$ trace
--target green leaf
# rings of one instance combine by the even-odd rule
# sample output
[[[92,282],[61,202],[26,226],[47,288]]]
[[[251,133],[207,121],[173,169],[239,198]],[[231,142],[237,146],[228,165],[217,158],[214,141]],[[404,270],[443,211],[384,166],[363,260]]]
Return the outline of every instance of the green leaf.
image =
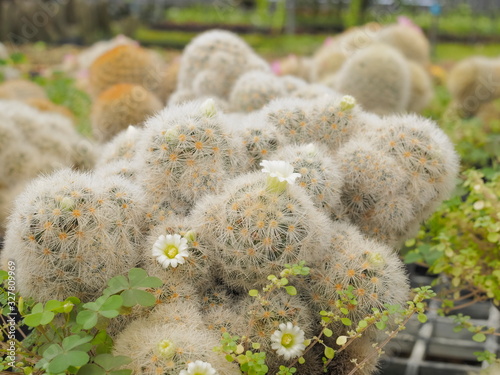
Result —
[[[57,300],[50,300],[46,302],[44,309],[46,311],[53,311],[63,306],[63,302],[61,302]]]
[[[87,364],[83,366],[78,370],[77,375],[105,375],[106,371],[102,368],[94,364]]]
[[[53,319],[55,315],[53,312],[49,311],[46,311],[38,313],[32,314],[27,315],[24,319],[24,324],[25,324],[31,327],[36,327],[36,326],[49,324]]]
[[[93,337],[89,335],[87,336],[81,337],[77,335],[73,335],[67,337],[63,339],[62,344],[63,349],[67,351],[68,351],[77,347],[83,344],[87,343],[91,341]]]
[[[474,341],[479,342],[484,342],[486,339],[486,335],[482,333],[476,333],[472,338]]]
[[[64,352],[62,348],[57,344],[53,344],[49,346],[43,351],[43,358],[49,361],[56,357],[58,355]]]
[[[252,348],[256,350],[260,349],[260,345],[261,347],[260,343],[252,343]]]
[[[249,295],[253,297],[256,297],[259,293],[259,291],[255,289],[253,289],[249,291]]]
[[[304,364],[305,362],[305,361],[304,357],[299,357],[298,362],[300,364]]]
[[[98,319],[98,316],[96,312],[88,310],[85,310],[78,313],[76,320],[78,324],[82,325],[83,329],[90,329],[94,327],[97,323]]]
[[[377,328],[377,329],[382,330],[384,330],[386,327],[386,323],[382,321],[380,321],[375,324]]]
[[[101,354],[94,358],[94,362],[99,365],[104,369],[107,371],[126,365],[132,362],[132,359],[126,356],[114,356],[111,354]]]
[[[144,269],[138,268],[134,268],[129,271],[128,275],[130,282],[130,286],[135,288],[139,287],[152,288],[163,286],[163,282],[159,278],[155,277],[150,277]]]
[[[129,307],[134,306],[138,304],[146,307],[155,305],[156,299],[154,295],[142,290],[132,289],[130,290],[125,290],[121,295],[123,298],[123,306]]]
[[[110,295],[118,293],[129,288],[129,284],[128,281],[125,276],[121,275],[119,275],[112,278],[108,281],[108,288],[105,289],[104,294]]]
[[[361,320],[360,322],[359,320],[358,327],[363,328],[367,327],[367,321],[363,320]]]
[[[123,297],[119,295],[114,295],[107,298],[107,299],[102,305],[99,309],[99,312],[102,312],[110,310],[118,310],[123,304]]]
[[[341,322],[345,325],[347,326],[351,326],[352,322],[349,318],[341,318]]]
[[[331,337],[333,335],[333,331],[325,327],[323,330],[324,335],[327,337]]]
[[[418,319],[420,323],[424,323],[427,322],[427,316],[425,314],[421,313],[422,314],[418,314]]]
[[[50,361],[48,366],[48,370],[52,373],[58,374],[66,370],[69,366],[79,367],[87,364],[90,358],[88,354],[82,351],[71,351],[64,353],[60,354]]]
[[[324,353],[326,358],[331,359],[333,359],[335,354],[335,350],[333,348],[329,347],[325,347]]]
[[[288,294],[292,296],[296,295],[297,294],[297,290],[296,289],[294,286],[286,286],[285,289]]]

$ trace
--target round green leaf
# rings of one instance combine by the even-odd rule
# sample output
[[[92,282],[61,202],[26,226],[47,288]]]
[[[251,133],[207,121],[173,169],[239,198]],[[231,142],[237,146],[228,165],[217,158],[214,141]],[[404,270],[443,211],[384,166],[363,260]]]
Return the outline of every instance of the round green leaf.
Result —
[[[94,364],[87,364],[83,366],[82,366],[77,373],[77,375],[105,375],[106,371],[102,368]]]
[[[335,354],[335,350],[333,348],[329,347],[325,347],[324,353],[326,358],[331,359],[333,359]]]
[[[149,306],[153,306],[156,302],[156,298],[151,294],[145,291],[136,289],[132,289],[124,291],[121,295],[123,298],[123,305],[127,307],[134,306],[138,304],[145,307]]]
[[[476,333],[472,338],[474,341],[479,342],[484,342],[486,339],[486,335],[482,333]]]
[[[424,314],[418,314],[418,318],[419,322],[423,323],[427,322],[427,316]]]
[[[324,327],[323,332],[326,337],[331,337],[333,334],[332,330],[328,329],[329,328],[325,328]]]
[[[81,325],[85,329],[90,329],[94,327],[97,323],[98,319],[98,316],[96,312],[88,310],[84,310],[84,311],[79,312],[76,319],[77,323]]]
[[[90,359],[87,353],[82,351],[71,351],[64,353],[57,356],[51,360],[48,366],[48,370],[52,373],[58,374],[68,369],[69,366],[78,367],[85,365]]]
[[[285,288],[287,293],[292,296],[296,295],[297,293],[297,291],[295,287],[293,286],[286,286]]]

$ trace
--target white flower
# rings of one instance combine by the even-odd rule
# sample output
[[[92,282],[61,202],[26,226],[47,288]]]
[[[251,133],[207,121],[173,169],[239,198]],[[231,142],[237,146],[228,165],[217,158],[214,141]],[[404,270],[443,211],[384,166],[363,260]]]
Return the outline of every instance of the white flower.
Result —
[[[305,340],[304,333],[299,327],[295,326],[290,322],[286,323],[281,323],[279,326],[279,330],[276,331],[271,335],[272,349],[276,350],[278,355],[281,355],[287,360],[298,357],[302,354],[305,348],[304,341]]]
[[[138,129],[134,126],[133,125],[129,125],[126,131],[126,135],[129,140],[132,140],[136,138],[138,133]]]
[[[294,173],[292,165],[285,161],[272,161],[264,160],[259,164],[263,167],[261,172],[267,173],[271,177],[277,178],[281,182],[286,182],[292,184],[295,182],[295,179],[301,176],[300,173]]]
[[[172,357],[175,353],[176,349],[172,341],[168,340],[162,340],[162,341],[158,343],[158,350],[161,356],[168,358]]]
[[[185,258],[189,256],[187,249],[188,247],[186,238],[181,237],[178,233],[173,235],[160,235],[157,240],[153,246],[152,253],[156,258],[159,263],[165,268],[170,266],[174,268],[179,264],[183,264],[185,262]]]
[[[356,102],[355,98],[349,95],[345,95],[344,97],[343,95],[340,105],[340,107],[342,111],[346,111],[351,109],[355,107],[356,103]]]
[[[214,99],[210,98],[207,98],[201,105],[200,109],[203,115],[207,117],[212,117],[216,115],[217,114],[217,110],[216,105]]]
[[[217,375],[217,371],[212,367],[210,363],[197,360],[197,361],[189,363],[188,366],[187,370],[181,370],[179,374],[180,375]]]

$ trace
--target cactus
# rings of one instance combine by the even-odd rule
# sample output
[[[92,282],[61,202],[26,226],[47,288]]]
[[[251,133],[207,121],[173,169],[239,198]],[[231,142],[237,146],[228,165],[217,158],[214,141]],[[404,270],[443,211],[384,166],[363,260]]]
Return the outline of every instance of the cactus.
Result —
[[[344,184],[341,189],[341,207],[338,213],[340,217],[346,216],[353,223],[362,226],[369,222],[374,222],[381,226],[378,231],[385,233],[404,229],[406,224],[413,218],[414,213],[409,202],[402,200],[394,209],[410,208],[404,210],[398,215],[382,217],[388,221],[376,220],[375,213],[384,208],[395,197],[405,196],[405,186],[409,181],[404,171],[393,157],[385,152],[380,150],[372,142],[363,139],[354,139],[343,146],[336,156],[343,176]],[[368,233],[372,235],[382,235],[382,233]]]
[[[180,67],[180,56],[173,58],[167,66],[164,71],[163,82],[163,87],[165,98],[168,101],[170,97],[176,90],[178,82],[178,78]]]
[[[346,316],[356,324],[361,319],[372,313],[373,308],[383,309],[384,304],[396,304],[403,305],[409,296],[409,285],[403,264],[395,254],[392,249],[382,244],[364,237],[355,226],[341,222],[334,222],[330,230],[330,247],[328,251],[316,252],[312,256],[317,257],[309,262],[311,268],[310,279],[304,283],[307,290],[314,310],[328,310],[340,313],[336,302],[339,298],[338,293],[353,288],[352,292],[357,300],[357,304],[346,306],[349,312]]]
[[[285,88],[285,92],[289,94],[292,94],[300,89],[305,89],[308,85],[308,83],[302,79],[296,77],[291,75],[285,75],[280,77],[281,81],[283,84]]]
[[[16,125],[16,123],[9,118],[0,113],[0,189],[4,189],[15,185],[22,181],[35,177],[37,173],[44,171],[44,165],[41,162],[41,154],[37,149],[25,141],[24,135]],[[46,172],[49,168],[46,168]]]
[[[80,169],[89,169],[94,166],[96,156],[93,145],[78,133],[70,120],[66,117],[55,113],[41,112],[21,102],[15,101],[0,101],[0,111],[7,117],[14,121],[16,125],[22,132],[25,138],[25,142],[29,143],[39,151],[42,156],[40,161],[51,170],[63,166],[73,166]]]
[[[368,24],[364,26],[352,28],[332,39],[327,40],[315,53],[313,57],[313,67],[312,78],[313,82],[321,82],[329,76],[339,71],[345,61],[357,51],[371,45],[374,41],[379,30],[379,26],[375,24]]]
[[[100,95],[93,103],[91,116],[92,122],[92,131],[94,136],[98,141],[103,142],[107,141],[129,125],[142,125],[142,122],[155,113],[161,110],[163,106],[159,99],[154,95],[143,88],[142,86],[130,84],[118,84],[110,87]]]
[[[250,47],[241,39],[237,35],[227,31],[217,30],[212,30],[196,36],[186,47],[181,58],[178,80],[178,90],[185,90],[194,91],[197,97],[216,96],[226,100],[234,83],[242,74],[252,70],[270,71],[268,64],[254,53]]]
[[[89,79],[90,89],[92,96],[96,97],[113,85],[123,83],[136,84],[155,94],[162,102],[166,102],[162,79],[163,63],[150,51],[134,45],[120,45],[110,50],[103,54],[92,63],[89,72]]]
[[[238,168],[240,155],[237,143],[227,130],[212,101],[208,100],[202,103],[194,102],[181,106],[165,109],[147,121],[137,148],[137,158],[138,167],[141,171],[139,179],[144,185],[153,204],[172,206],[177,202],[182,202],[178,214],[187,214],[183,206],[187,209],[199,198],[207,193],[218,191],[223,181]]]
[[[195,232],[190,229],[190,225],[183,219],[173,216],[167,220],[152,227],[147,238],[142,247],[142,256],[143,267],[149,275],[159,277],[163,282],[163,286],[157,290],[157,304],[168,303],[172,300],[195,300],[197,295],[196,290],[210,283],[211,276],[208,263],[209,256],[203,246],[199,244]]]
[[[384,118],[384,124],[370,135],[374,141],[377,148],[393,157],[404,171],[408,182],[405,186],[405,195],[413,205],[413,215],[417,224],[428,217],[443,200],[448,198],[455,186],[459,165],[459,160],[447,135],[431,120],[412,114],[401,116],[392,116]]]
[[[500,59],[491,59],[484,57],[475,56],[461,61],[452,67],[447,80],[447,86],[451,94],[460,116],[467,117],[474,115],[480,109],[481,105],[500,97]]]
[[[213,348],[219,344],[218,336],[202,326],[196,315],[190,319],[191,326],[174,323],[165,324],[161,320],[165,314],[169,315],[173,313],[170,309],[158,310],[158,311],[148,318],[139,319],[133,322],[122,332],[118,336],[115,341],[113,354],[128,356],[133,360],[126,368],[131,369],[133,374],[152,375],[162,374],[171,375],[181,374],[188,368],[188,364],[198,361],[206,362],[221,375],[241,375],[238,365],[227,361],[223,355],[214,353]]]
[[[129,125],[127,129],[120,132],[115,137],[105,144],[103,146],[99,158],[96,163],[98,167],[105,164],[121,160],[132,161],[136,153],[137,142],[143,129],[130,125]]]
[[[329,217],[335,217],[335,212],[340,202],[340,198],[341,188],[343,184],[343,176],[339,168],[334,162],[332,158],[328,156],[328,152],[325,146],[314,144],[313,143],[306,145],[290,145],[271,155],[271,159],[282,160],[288,161],[301,176],[296,180],[297,185],[304,188],[312,199],[316,207],[321,208]]]
[[[195,228],[201,242],[213,253],[210,258],[222,279],[228,286],[237,290],[246,290],[264,285],[267,275],[275,274],[287,264],[297,263],[313,248],[322,247],[325,223],[329,220],[315,208],[304,190],[295,186],[288,186],[286,181],[291,181],[297,177],[288,170],[278,172],[278,176],[283,173],[282,182],[261,172],[251,173],[240,177],[227,184],[223,193],[216,196],[208,196],[200,202],[192,213],[191,221],[198,224]],[[280,168],[288,164],[282,162]]]
[[[408,61],[411,75],[411,84],[410,97],[407,109],[411,112],[419,113],[429,104],[434,94],[432,79],[425,69],[419,64],[413,61]]]
[[[48,99],[44,89],[40,86],[30,81],[19,79],[6,81],[0,84],[0,99],[20,100],[35,99]]]
[[[286,140],[276,128],[276,127],[270,124],[266,124],[262,114],[259,113],[245,116],[239,121],[233,117],[226,116],[226,122],[232,125],[233,132],[237,133],[242,141],[247,159],[245,171],[254,171],[261,168],[259,164],[271,154],[286,144]]]
[[[111,277],[125,272],[136,265],[139,259],[138,245],[143,241],[141,230],[144,215],[141,189],[127,181],[117,177],[98,181],[91,175],[65,169],[46,177],[35,179],[16,200],[12,218],[8,224],[3,257],[10,255],[15,259],[18,267],[20,293],[26,297],[32,297],[38,301],[47,301],[51,299],[63,300],[70,296],[76,296],[83,300],[91,300],[98,297]]]
[[[399,24],[392,24],[381,29],[377,34],[377,40],[399,50],[402,54],[410,60],[414,61],[422,66],[426,66],[430,61],[430,46],[429,42],[423,33],[423,32],[413,27]]]
[[[229,97],[230,108],[234,111],[239,112],[251,112],[259,109],[274,99],[285,96],[285,87],[282,81],[277,77],[269,73],[257,71],[251,71],[240,76],[234,84]]]
[[[409,67],[404,57],[395,49],[385,44],[373,44],[359,51],[347,60],[338,73],[337,84],[337,90],[355,97],[365,110],[379,114],[388,114],[396,112],[402,112],[406,110],[410,97],[410,91],[411,79]]]

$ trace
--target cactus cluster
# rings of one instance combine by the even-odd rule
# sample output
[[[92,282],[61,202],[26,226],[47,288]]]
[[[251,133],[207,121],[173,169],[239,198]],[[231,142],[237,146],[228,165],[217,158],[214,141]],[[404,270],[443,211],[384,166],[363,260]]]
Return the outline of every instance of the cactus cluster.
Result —
[[[135,121],[102,107],[102,115],[114,117],[113,130],[106,134],[95,168],[87,173],[65,169],[33,180],[17,198],[8,225],[1,262],[16,259],[20,294],[41,301],[75,295],[86,301],[100,295],[108,279],[138,265],[165,283],[152,291],[157,301],[152,309],[138,308],[110,329],[115,340],[114,354],[133,358],[128,367],[138,374],[240,374],[238,366],[212,350],[219,345],[221,332],[242,337],[260,344],[267,353],[266,363],[272,373],[279,372],[279,366],[297,359],[298,374],[320,374],[323,370],[323,347],[318,345],[304,353],[305,365],[298,358],[305,350],[304,340],[320,334],[319,310],[329,310],[349,318],[354,326],[375,308],[390,304],[405,304],[410,287],[396,249],[451,191],[458,169],[458,159],[449,140],[433,121],[407,114],[378,117],[349,95],[342,95],[321,84],[311,84],[292,76],[272,77],[269,66],[238,37],[225,31],[211,31],[194,38],[180,59],[177,90],[169,104],[136,128]],[[59,162],[61,167],[81,163],[75,153],[82,139],[72,136],[67,118],[40,112],[27,106],[0,102],[1,190],[18,191],[17,180],[31,178],[42,169],[27,162],[51,160],[49,171]],[[375,84],[376,92],[404,111],[410,99],[411,74],[404,57],[389,46],[363,39],[364,30],[354,30],[345,45],[372,44],[349,57],[355,61],[359,55],[379,53],[379,65],[391,66],[392,87]],[[101,92],[121,73],[130,79],[127,89],[143,80],[152,57],[144,50],[125,44],[97,58],[91,69],[91,84]],[[363,359],[377,336],[372,326],[328,364],[328,373],[347,374],[356,366],[350,359]],[[265,291],[281,272],[304,260],[311,272],[293,280],[296,289],[275,288],[268,298],[255,298],[255,289]],[[337,82],[361,80],[368,60],[359,59],[358,72],[346,65],[340,68]],[[357,301],[341,308],[339,294],[351,292]],[[374,373],[378,361],[374,357],[360,370],[366,375]],[[372,111],[390,113],[389,106],[377,105]],[[339,323],[335,335],[345,334],[347,328]],[[111,69],[110,62],[122,64],[123,69]],[[0,209],[8,195],[0,194]],[[53,140],[51,133],[64,137]]]

